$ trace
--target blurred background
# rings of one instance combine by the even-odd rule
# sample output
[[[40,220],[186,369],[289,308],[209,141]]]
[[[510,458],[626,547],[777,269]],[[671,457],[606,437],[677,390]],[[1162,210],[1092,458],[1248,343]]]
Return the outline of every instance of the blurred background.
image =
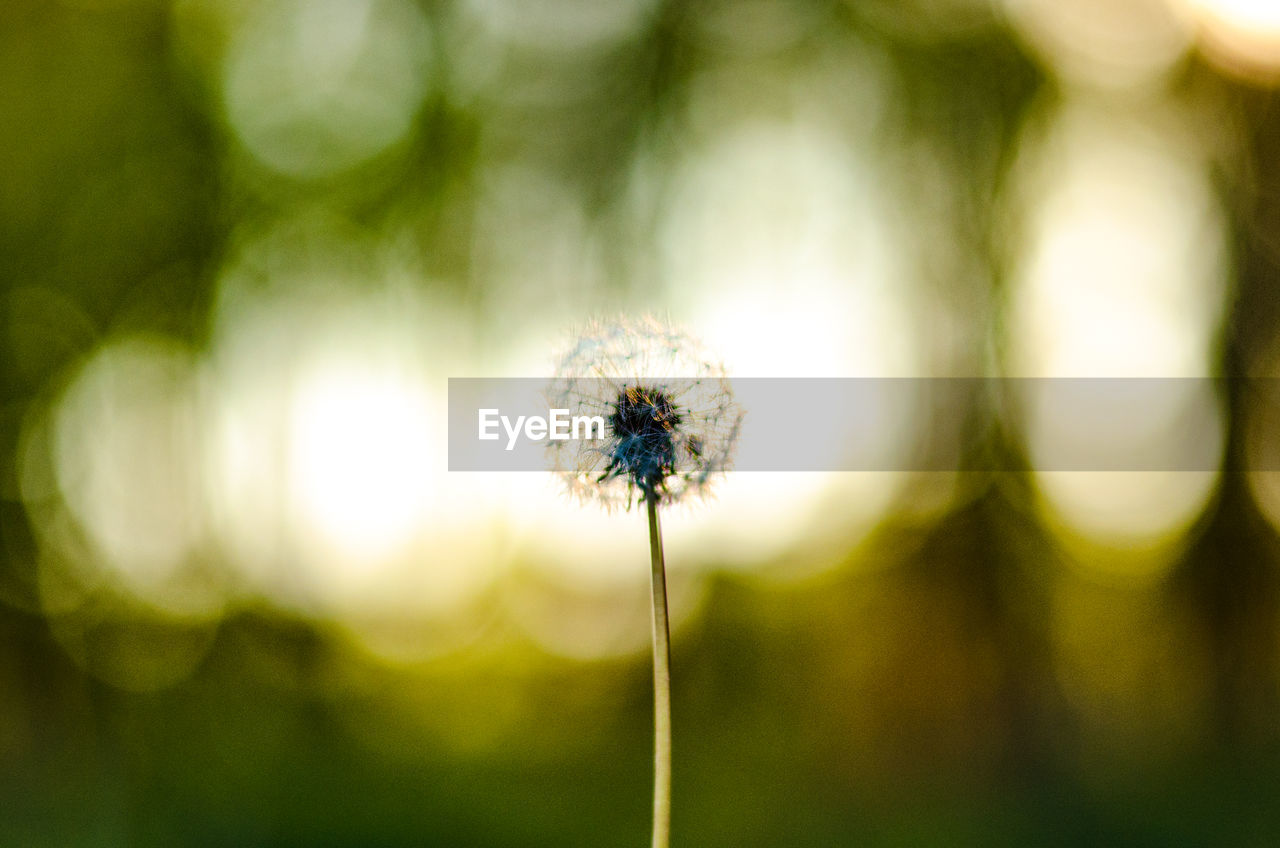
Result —
[[[644,516],[573,504],[545,474],[450,474],[445,469],[447,377],[544,376],[575,325],[608,312],[669,314],[722,353],[735,376],[1280,377],[1280,5],[1251,0],[6,0],[0,25],[0,846],[636,846],[649,839],[651,693]],[[1038,473],[1036,456],[1061,441],[1051,404],[980,392],[943,417],[904,405],[878,423],[888,446],[954,455],[956,473],[730,474],[714,502],[667,516],[674,636],[676,845],[1273,845],[1280,830],[1280,471],[1280,419],[1235,383],[1187,379],[1185,397],[1100,435],[1118,445],[1160,451],[1158,426],[1212,400],[1204,472]]]

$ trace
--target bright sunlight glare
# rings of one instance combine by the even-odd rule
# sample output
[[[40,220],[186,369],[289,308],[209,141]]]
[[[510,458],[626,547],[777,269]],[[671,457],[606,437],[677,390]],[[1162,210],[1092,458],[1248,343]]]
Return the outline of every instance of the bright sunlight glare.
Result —
[[[1205,52],[1212,61],[1225,70],[1247,78],[1274,79],[1280,72],[1280,4],[1272,0],[1180,0],[1188,5],[1200,26]]]
[[[301,380],[290,405],[289,486],[297,518],[348,557],[380,559],[409,543],[422,520],[428,492],[430,464],[428,450],[433,435],[424,390],[409,378],[342,363],[320,365]]]

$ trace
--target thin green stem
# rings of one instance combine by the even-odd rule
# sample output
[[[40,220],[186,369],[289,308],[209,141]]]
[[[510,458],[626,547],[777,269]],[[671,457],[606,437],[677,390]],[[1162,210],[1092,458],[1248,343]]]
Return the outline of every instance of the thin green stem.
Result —
[[[652,615],[654,670],[654,786],[652,848],[669,848],[671,789],[671,716],[670,693],[670,642],[665,567],[657,508],[657,499],[650,490],[645,498],[647,508],[651,559]]]

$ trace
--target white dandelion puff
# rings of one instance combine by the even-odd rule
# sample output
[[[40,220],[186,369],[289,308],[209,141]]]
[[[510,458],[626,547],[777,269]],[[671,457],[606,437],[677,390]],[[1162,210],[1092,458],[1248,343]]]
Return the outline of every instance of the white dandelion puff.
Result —
[[[570,415],[602,419],[606,424],[603,438],[549,442],[552,468],[563,476],[571,493],[583,499],[601,501],[607,508],[626,507],[650,497],[663,505],[706,494],[715,477],[729,468],[745,413],[736,402],[723,365],[685,331],[651,317],[594,324],[578,335],[561,358],[546,397],[551,408],[568,410]]]

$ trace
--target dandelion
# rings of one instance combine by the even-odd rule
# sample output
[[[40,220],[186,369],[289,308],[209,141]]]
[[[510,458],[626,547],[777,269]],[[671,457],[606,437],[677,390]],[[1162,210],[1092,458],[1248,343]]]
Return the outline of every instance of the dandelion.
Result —
[[[658,507],[706,495],[713,478],[729,466],[744,414],[734,397],[723,367],[682,330],[652,318],[593,325],[580,335],[561,359],[547,397],[552,409],[567,409],[571,416],[599,417],[607,423],[602,439],[549,442],[553,469],[562,474],[571,493],[585,500],[597,500],[609,510],[644,502],[648,521],[651,567],[655,718],[655,753],[652,848],[668,848],[671,789],[670,640],[665,571]]]
[[[580,335],[560,361],[547,398],[552,408],[568,409],[572,415],[597,416],[607,421],[606,438],[599,440],[552,441],[549,448],[553,469],[563,475],[571,493],[585,500],[597,500],[611,510],[647,500],[650,490],[658,504],[669,504],[706,495],[715,476],[729,467],[744,413],[735,401],[723,367],[696,341],[680,329],[652,318],[593,325]]]

